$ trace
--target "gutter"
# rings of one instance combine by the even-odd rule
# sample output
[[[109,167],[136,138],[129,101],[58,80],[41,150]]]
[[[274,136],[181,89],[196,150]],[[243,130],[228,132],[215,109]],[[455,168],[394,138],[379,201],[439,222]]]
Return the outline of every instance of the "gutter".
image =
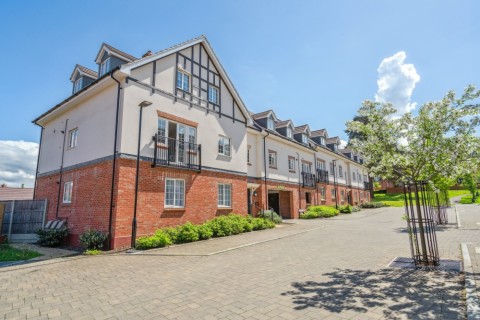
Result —
[[[120,69],[120,67],[118,67],[107,73],[90,84],[61,102],[53,107],[49,110],[38,117],[31,122],[38,125],[38,121],[40,120],[62,106],[66,103],[70,101],[89,89],[102,80],[108,77],[110,73],[114,73],[116,71]]]
[[[56,213],[55,216],[57,220],[59,213],[60,197],[62,184],[63,172],[65,148],[65,145],[67,133],[68,123],[69,119],[67,118],[65,122],[65,127],[63,133],[64,136],[62,150],[62,155],[61,159],[60,172],[59,180],[58,184],[59,184],[57,199]]]
[[[267,137],[271,134],[267,131],[266,131],[267,133],[268,134],[263,137],[264,151],[264,179],[265,197],[265,201],[266,209],[268,209],[268,198],[267,179],[267,172],[266,147],[266,137]]]
[[[111,185],[110,204],[109,215],[108,236],[107,249],[110,250],[112,246],[112,234],[113,214],[114,192],[115,181],[116,165],[116,159],[118,136],[119,114],[120,100],[121,84],[114,76],[115,69],[114,71],[110,72],[110,76],[117,84],[117,96],[115,122],[114,144],[113,151],[112,174]]]
[[[33,199],[35,199],[36,192],[37,186],[38,170],[40,155],[42,143],[43,137],[44,127],[38,124],[35,124],[41,127],[41,133],[40,137],[38,153],[37,157],[37,161],[35,175],[34,191],[33,195]]]

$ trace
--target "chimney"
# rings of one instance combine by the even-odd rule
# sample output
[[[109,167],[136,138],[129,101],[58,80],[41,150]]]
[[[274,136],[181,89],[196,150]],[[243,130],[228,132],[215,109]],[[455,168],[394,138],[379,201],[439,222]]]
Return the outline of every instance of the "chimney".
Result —
[[[143,53],[142,58],[144,58],[148,56],[151,56],[153,54],[151,50],[148,50],[144,55]]]
[[[1,188],[4,188],[8,186],[4,183],[0,185]]]

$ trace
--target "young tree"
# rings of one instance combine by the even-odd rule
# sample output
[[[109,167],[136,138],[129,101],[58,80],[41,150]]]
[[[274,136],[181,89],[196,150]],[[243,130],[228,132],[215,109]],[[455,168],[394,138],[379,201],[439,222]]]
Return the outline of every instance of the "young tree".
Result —
[[[468,174],[463,177],[463,181],[462,183],[465,188],[471,193],[472,197],[472,203],[474,203],[476,202],[477,190],[477,178],[476,174],[472,173],[470,174]]]
[[[347,123],[347,131],[354,133],[355,137],[349,142],[352,149],[363,154],[364,163],[370,171],[370,175],[384,179],[416,183],[426,181],[435,189],[445,189],[458,177],[473,172],[477,167],[477,158],[471,156],[479,146],[478,139],[475,135],[475,130],[480,122],[480,104],[474,103],[480,96],[480,91],[473,86],[468,86],[460,98],[456,98],[454,91],[448,92],[442,100],[435,102],[429,102],[421,106],[417,115],[409,113],[400,116],[396,115],[397,110],[390,103],[380,103],[366,100],[358,111],[358,117],[364,121],[353,120]],[[435,252],[433,247],[427,245],[420,201],[416,201],[416,212],[419,229],[420,248],[417,254],[422,256],[422,263],[429,263],[430,258]],[[414,188],[415,198],[420,200],[418,188]]]
[[[364,162],[372,176],[405,182],[412,181],[429,181],[432,186],[439,188],[455,181],[457,177],[470,173],[472,169],[477,167],[477,159],[470,156],[479,146],[478,139],[475,135],[475,129],[480,123],[480,104],[474,102],[480,97],[480,91],[473,86],[468,86],[458,99],[453,91],[447,93],[443,99],[439,101],[426,103],[420,107],[417,115],[407,113],[401,116],[396,116],[397,110],[390,103],[380,103],[366,100],[358,111],[358,115],[363,121],[354,120],[347,122],[347,130],[361,139],[353,138],[350,142],[352,149],[363,154]]]

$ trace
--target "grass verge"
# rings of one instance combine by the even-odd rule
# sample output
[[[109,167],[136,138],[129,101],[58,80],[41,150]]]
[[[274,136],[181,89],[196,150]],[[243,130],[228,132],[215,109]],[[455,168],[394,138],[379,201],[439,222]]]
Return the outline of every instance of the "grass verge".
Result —
[[[371,201],[378,202],[382,202],[389,205],[393,207],[403,207],[404,205],[404,197],[403,193],[395,194],[387,194],[375,193],[374,199]],[[448,190],[448,193],[450,198],[459,196],[469,194],[469,190]],[[471,195],[470,198],[470,202],[468,203],[471,203]],[[412,192],[412,197],[414,197],[414,195]],[[461,199],[463,200],[465,197]],[[467,201],[469,200],[464,200]]]
[[[27,260],[40,256],[42,255],[37,252],[33,251],[24,249],[18,249],[6,244],[2,245],[0,245],[0,262],[9,261],[14,261]]]

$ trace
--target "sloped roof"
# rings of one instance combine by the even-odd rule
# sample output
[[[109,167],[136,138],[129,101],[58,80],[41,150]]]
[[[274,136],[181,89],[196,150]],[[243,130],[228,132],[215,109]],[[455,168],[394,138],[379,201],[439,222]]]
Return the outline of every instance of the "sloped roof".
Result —
[[[113,55],[119,56],[127,60],[127,62],[131,62],[139,59],[114,47],[106,43],[102,43],[102,44],[98,53],[94,61],[98,64],[103,55],[103,52],[107,51],[109,54],[113,53]]]
[[[326,132],[326,130],[325,129],[321,129],[319,130],[311,131],[311,137],[327,137]]]
[[[288,126],[289,124],[293,126],[293,122],[290,120],[286,120],[284,121],[277,121],[276,123],[276,127],[278,128],[282,128]]]
[[[81,73],[83,75],[87,76],[91,78],[96,79],[98,78],[98,73],[86,67],[76,64],[74,69],[71,75],[70,80],[73,81],[75,80],[77,73]]]
[[[327,144],[336,143],[338,144],[340,141],[339,137],[337,135],[336,137],[326,138],[326,142]]]
[[[273,110],[270,109],[259,113],[253,114],[252,113],[252,118],[256,120],[264,118],[272,114],[275,120],[277,120],[277,118]]]
[[[304,133],[306,131],[310,133],[311,132],[309,127],[308,124],[306,124],[304,125],[295,127],[294,130],[295,133]]]
[[[33,199],[33,195],[34,189],[32,188],[20,188],[4,187],[0,187],[0,201],[19,200],[31,200]]]

